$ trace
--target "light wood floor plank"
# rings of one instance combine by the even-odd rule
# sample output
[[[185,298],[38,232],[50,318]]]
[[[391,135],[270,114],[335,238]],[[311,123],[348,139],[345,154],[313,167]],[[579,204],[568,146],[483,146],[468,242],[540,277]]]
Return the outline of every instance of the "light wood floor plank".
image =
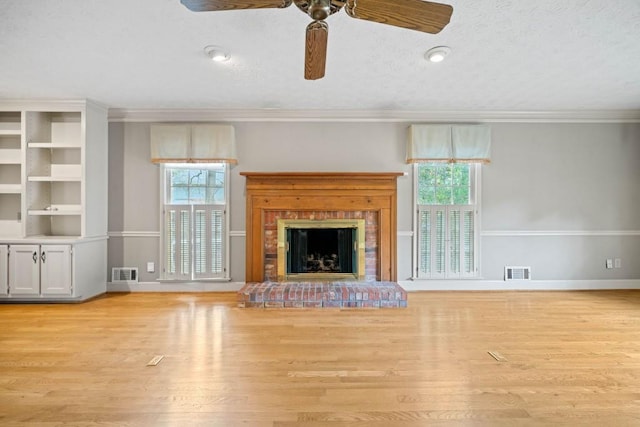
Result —
[[[450,292],[410,293],[408,309],[350,310],[328,309],[237,309],[235,294],[113,294],[82,304],[0,305],[0,426],[200,426],[357,427],[468,426],[610,425],[640,426],[640,291],[603,291],[599,292]],[[155,355],[165,356],[157,366],[146,366]],[[498,352],[505,360],[495,360],[488,352]]]

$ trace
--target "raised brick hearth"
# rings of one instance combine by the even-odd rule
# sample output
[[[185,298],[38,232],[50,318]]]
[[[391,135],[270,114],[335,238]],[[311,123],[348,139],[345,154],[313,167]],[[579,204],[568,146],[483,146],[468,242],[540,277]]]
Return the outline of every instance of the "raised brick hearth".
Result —
[[[238,293],[238,307],[275,308],[367,308],[395,308],[407,306],[407,292],[395,282],[333,282],[327,283],[267,282],[247,283]]]

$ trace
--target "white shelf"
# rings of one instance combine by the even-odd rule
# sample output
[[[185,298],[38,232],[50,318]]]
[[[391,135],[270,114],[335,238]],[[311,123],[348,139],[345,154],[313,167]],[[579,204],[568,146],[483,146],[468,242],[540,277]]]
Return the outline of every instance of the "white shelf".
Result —
[[[0,135],[17,135],[17,136],[21,135],[21,123],[19,122],[0,122]]]
[[[81,149],[81,144],[74,142],[67,143],[61,142],[54,142],[56,143],[48,142],[30,142],[26,144],[28,148],[36,148],[53,149],[74,148]]]
[[[81,215],[81,209],[78,205],[74,208],[68,208],[55,210],[53,209],[49,210],[45,209],[39,210],[28,210],[28,215],[33,216],[72,216]]]
[[[18,149],[0,149],[0,164],[21,164],[21,151],[18,147]]]
[[[21,235],[21,222],[16,220],[0,220],[0,237],[13,237]]]
[[[81,181],[81,177],[73,176],[74,177],[56,176],[30,176],[26,178],[30,182],[74,182]]]
[[[21,184],[0,184],[0,194],[21,194],[22,188]]]

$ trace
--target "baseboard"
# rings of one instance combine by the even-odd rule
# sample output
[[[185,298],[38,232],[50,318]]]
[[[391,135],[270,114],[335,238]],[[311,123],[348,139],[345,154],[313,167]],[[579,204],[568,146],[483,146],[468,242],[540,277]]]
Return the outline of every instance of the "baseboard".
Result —
[[[626,280],[531,280],[513,281],[491,280],[407,280],[398,282],[407,292],[421,291],[492,291],[519,290],[523,291],[530,290],[606,290],[629,289],[640,289],[640,279],[630,279]]]
[[[107,293],[127,292],[235,292],[241,289],[246,284],[243,282],[206,282],[186,282],[180,283],[162,282],[141,282],[133,284],[119,283],[107,283]]]
[[[484,280],[406,280],[397,282],[408,292],[427,291],[494,291],[517,290],[521,291],[534,290],[544,291],[557,290],[606,290],[629,289],[640,289],[640,279],[631,279],[627,280],[542,280],[520,281]],[[114,283],[107,283],[107,292],[111,293],[124,292],[236,292],[244,286],[246,282],[187,282],[183,283],[151,282],[141,282],[136,284]]]

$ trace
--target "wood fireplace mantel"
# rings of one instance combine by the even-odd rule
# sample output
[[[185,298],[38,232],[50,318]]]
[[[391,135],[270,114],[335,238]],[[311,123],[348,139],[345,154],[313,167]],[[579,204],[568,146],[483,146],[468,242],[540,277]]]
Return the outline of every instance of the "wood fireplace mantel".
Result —
[[[312,212],[334,211],[342,214],[352,212],[372,212],[377,215],[376,262],[376,279],[382,281],[397,281],[397,244],[396,240],[397,218],[397,177],[404,174],[397,172],[364,173],[314,172],[283,172],[279,173],[259,172],[240,172],[246,179],[246,282],[260,282],[265,280],[265,215],[271,211]]]

